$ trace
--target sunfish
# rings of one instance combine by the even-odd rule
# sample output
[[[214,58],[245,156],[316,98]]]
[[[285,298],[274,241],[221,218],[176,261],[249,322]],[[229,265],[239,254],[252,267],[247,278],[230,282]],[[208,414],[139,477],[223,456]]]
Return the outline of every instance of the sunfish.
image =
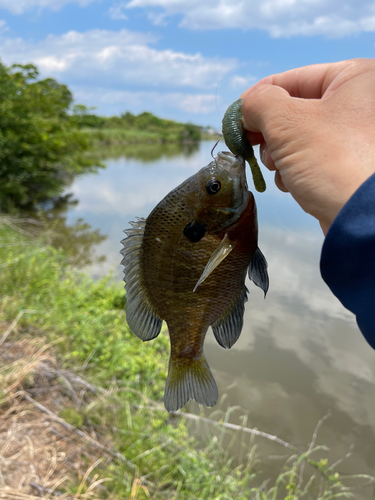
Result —
[[[214,406],[218,398],[218,389],[203,352],[203,345],[208,327],[212,326],[215,338],[222,347],[230,349],[239,337],[243,324],[244,305],[247,300],[248,291],[245,285],[246,272],[252,281],[266,293],[269,285],[266,260],[258,247],[258,231],[256,205],[253,194],[247,188],[244,159],[229,152],[219,152],[212,162],[171,191],[152,211],[146,219],[139,218],[137,222],[131,222],[133,229],[127,229],[122,249],[126,294],[126,316],[129,327],[144,342],[158,337],[163,319],[167,323],[171,346],[168,375],[165,390],[164,402],[167,411],[176,411],[181,408],[191,399],[207,406]]]

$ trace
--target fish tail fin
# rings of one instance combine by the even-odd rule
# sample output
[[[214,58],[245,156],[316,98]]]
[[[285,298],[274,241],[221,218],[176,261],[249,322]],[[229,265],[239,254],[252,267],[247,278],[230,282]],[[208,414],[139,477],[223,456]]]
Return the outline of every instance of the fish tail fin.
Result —
[[[205,358],[203,352],[199,358],[192,360],[186,360],[182,363],[176,360],[171,357],[169,365],[169,371],[165,389],[164,402],[166,409],[170,412],[176,411],[181,408],[191,399],[203,405],[212,407],[217,403],[218,397],[218,391],[216,383]]]

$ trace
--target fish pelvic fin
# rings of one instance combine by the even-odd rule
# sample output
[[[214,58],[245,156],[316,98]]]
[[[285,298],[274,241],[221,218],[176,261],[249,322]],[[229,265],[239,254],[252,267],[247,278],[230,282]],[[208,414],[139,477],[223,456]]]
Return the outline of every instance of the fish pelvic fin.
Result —
[[[268,291],[269,285],[269,280],[267,268],[268,266],[266,259],[258,247],[253,255],[252,259],[248,268],[248,275],[250,279],[254,282],[254,284],[262,289],[265,297]]]
[[[121,241],[124,247],[121,251],[123,258],[121,263],[124,267],[124,277],[126,292],[126,320],[132,332],[144,341],[152,340],[160,333],[162,322],[161,318],[156,314],[147,294],[141,275],[141,263],[140,259],[141,253],[141,247],[146,223],[146,219],[138,218],[138,222],[130,222],[132,229],[125,230],[127,237]]]
[[[231,242],[227,234],[225,236],[211,256],[202,274],[194,288],[193,293],[199,286],[216,268],[229,254],[233,249],[236,242]]]
[[[241,292],[230,306],[224,313],[212,326],[213,332],[216,339],[220,346],[224,348],[229,349],[233,346],[238,339],[241,333],[243,325],[243,319],[245,304],[248,300],[247,297],[248,291],[246,286],[244,286]]]
[[[211,407],[217,403],[218,397],[218,389],[216,383],[205,358],[203,352],[199,358],[192,360],[184,359],[182,363],[177,359],[170,358],[169,367],[169,371],[165,389],[164,402],[167,411],[172,412],[180,410],[191,398],[200,404]]]

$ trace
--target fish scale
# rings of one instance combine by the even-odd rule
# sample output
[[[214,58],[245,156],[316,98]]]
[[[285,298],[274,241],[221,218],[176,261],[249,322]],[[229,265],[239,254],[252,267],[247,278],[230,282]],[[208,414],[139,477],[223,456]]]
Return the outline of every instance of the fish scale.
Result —
[[[229,348],[236,342],[242,330],[244,305],[247,300],[246,273],[266,293],[268,289],[267,263],[257,245],[258,233],[256,207],[254,198],[247,188],[244,158],[228,153],[219,153],[213,161],[168,194],[154,209],[146,219],[132,224],[134,229],[126,230],[127,237],[123,241],[123,261],[127,296],[126,311],[128,324],[133,332],[143,340],[151,340],[159,334],[162,320],[166,321],[170,338],[171,349],[164,401],[168,411],[176,411],[192,399],[208,406],[213,406],[219,397],[217,387],[204,355],[203,348],[206,333],[210,325],[220,346]]]

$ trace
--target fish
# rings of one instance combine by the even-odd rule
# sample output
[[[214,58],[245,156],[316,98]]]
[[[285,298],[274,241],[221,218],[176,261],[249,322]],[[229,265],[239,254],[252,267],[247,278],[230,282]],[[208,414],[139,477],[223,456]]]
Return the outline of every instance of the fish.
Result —
[[[160,334],[163,319],[167,324],[170,340],[170,358],[164,396],[165,407],[170,413],[179,410],[191,399],[210,408],[218,402],[218,389],[203,352],[203,346],[207,331],[210,325],[217,342],[226,349],[231,348],[240,336],[243,325],[244,304],[247,300],[248,290],[245,284],[246,274],[266,295],[269,285],[266,259],[258,247],[258,235],[257,212],[254,197],[247,187],[244,158],[225,151],[217,154],[210,163],[170,192],[157,205],[146,218],[137,218],[125,232],[122,249],[126,295],[126,318],[131,331],[144,341],[150,341]]]
[[[244,159],[248,161],[252,173],[255,189],[259,192],[264,192],[266,189],[266,184],[256,158],[251,144],[247,137],[242,121],[242,107],[243,99],[238,99],[227,108],[222,121],[222,130],[225,142],[227,146],[234,155],[241,155]]]

